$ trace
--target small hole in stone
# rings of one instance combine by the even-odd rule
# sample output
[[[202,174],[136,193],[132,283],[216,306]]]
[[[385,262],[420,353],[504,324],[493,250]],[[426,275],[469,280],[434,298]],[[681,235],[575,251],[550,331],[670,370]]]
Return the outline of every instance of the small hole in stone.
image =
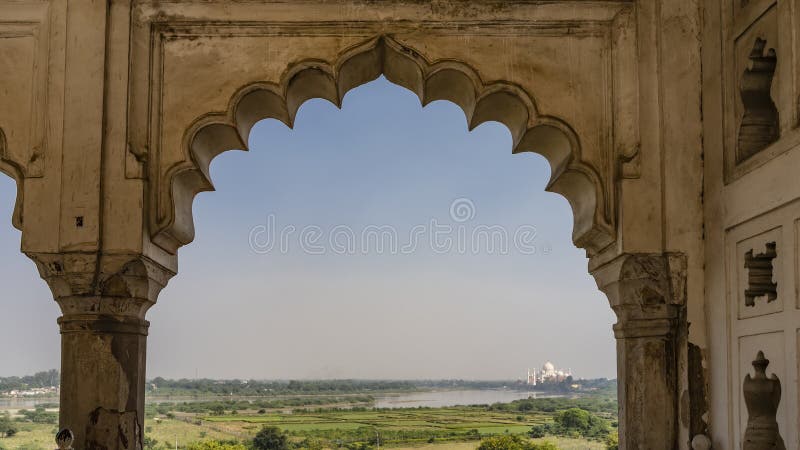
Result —
[[[777,283],[773,281],[773,260],[777,257],[776,242],[768,242],[766,245],[766,251],[762,253],[754,254],[753,250],[746,251],[744,265],[748,272],[748,285],[745,291],[745,306],[755,307],[755,299],[761,297],[765,297],[768,303],[777,299]]]
[[[84,226],[84,217],[82,216],[77,216],[76,218],[75,216],[75,221],[76,227],[81,228]]]

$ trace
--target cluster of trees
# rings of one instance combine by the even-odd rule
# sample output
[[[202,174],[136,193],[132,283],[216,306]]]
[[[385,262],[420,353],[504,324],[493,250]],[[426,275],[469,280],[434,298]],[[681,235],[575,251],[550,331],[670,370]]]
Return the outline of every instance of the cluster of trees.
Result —
[[[538,438],[553,435],[580,438],[584,438],[603,441],[607,439],[611,432],[611,428],[608,421],[595,415],[588,411],[578,408],[570,408],[566,410],[560,411],[554,416],[554,422],[534,426],[529,435],[534,438]]]
[[[511,386],[518,387],[516,381],[504,380],[495,381],[453,380],[415,380],[411,381],[393,380],[295,380],[274,381],[242,380],[183,379],[170,380],[159,377],[149,381],[147,390],[167,395],[181,394],[208,395],[228,395],[253,396],[260,395],[308,393],[353,393],[369,391],[378,392],[401,392],[436,389],[499,389]]]
[[[569,392],[600,392],[611,391],[616,392],[617,388],[617,380],[610,380],[607,378],[595,378],[587,380],[583,379],[575,379],[569,376],[560,381],[546,381],[535,386],[526,386],[530,389],[535,391],[556,392],[566,393]]]
[[[155,405],[147,405],[146,412],[151,416],[157,414],[165,415],[173,411],[198,414],[222,415],[248,410],[262,410],[284,408],[306,407],[344,403],[350,405],[357,404],[374,405],[374,397],[367,395],[354,395],[352,396],[322,396],[318,397],[312,396],[292,397],[264,400],[231,400],[188,402],[175,403],[171,402],[162,402]]]
[[[59,373],[56,369],[44,372],[39,372],[33,375],[18,377],[19,376],[5,377],[0,377],[0,393],[15,390],[21,390],[35,388],[43,388],[55,386],[58,386],[60,381]]]
[[[257,396],[291,394],[336,393],[358,393],[368,391],[380,391],[387,392],[410,391],[419,390],[413,382],[405,381],[361,380],[275,381],[239,380],[220,380],[204,379],[190,380],[186,379],[170,380],[158,377],[148,382],[148,392],[166,395],[186,394],[195,395],[222,395]]]
[[[605,378],[599,378],[597,379],[581,379],[576,382],[581,386],[580,390],[585,391],[603,394],[609,394],[615,396],[617,395],[617,380],[615,379],[610,380]]]
[[[616,420],[618,409],[618,404],[616,396],[586,396],[584,397],[574,397],[532,398],[517,400],[507,403],[496,403],[489,406],[487,410],[494,411],[499,411],[529,413],[535,412],[548,413],[552,413],[575,407]]]
[[[558,450],[557,446],[549,441],[545,441],[540,443],[534,443],[517,435],[503,435],[486,438],[482,440],[477,450]]]
[[[42,407],[38,407],[34,410],[20,410],[21,417],[14,419],[7,413],[0,413],[0,438],[6,438],[15,436],[19,430],[19,424],[22,422],[28,422],[44,424],[56,424],[58,420],[57,414],[53,412],[48,412]]]
[[[565,379],[560,381],[548,381],[536,385],[534,389],[538,391],[562,393],[579,393],[608,394],[616,395],[617,387],[617,381],[604,378],[594,379],[580,379],[576,380],[570,376]]]
[[[17,420],[43,424],[58,424],[58,414],[54,412],[47,412],[43,406],[38,406],[33,410],[28,410],[24,409],[19,411],[19,414],[23,417]]]

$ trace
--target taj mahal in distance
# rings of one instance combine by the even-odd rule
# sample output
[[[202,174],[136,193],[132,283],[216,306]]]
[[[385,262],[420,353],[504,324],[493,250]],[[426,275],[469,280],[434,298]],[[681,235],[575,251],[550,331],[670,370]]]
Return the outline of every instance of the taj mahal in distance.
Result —
[[[539,384],[552,383],[556,383],[561,382],[572,376],[571,369],[557,369],[552,362],[548,361],[539,369],[527,369],[527,375],[526,382],[528,385],[535,386]]]

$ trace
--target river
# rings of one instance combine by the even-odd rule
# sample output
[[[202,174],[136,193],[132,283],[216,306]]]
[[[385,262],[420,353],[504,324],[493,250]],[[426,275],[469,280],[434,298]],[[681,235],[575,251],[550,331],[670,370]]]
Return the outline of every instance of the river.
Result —
[[[373,394],[375,401],[375,407],[382,408],[446,407],[451,406],[500,403],[531,397],[539,398],[550,397],[557,397],[561,395],[539,392],[508,389],[487,389],[485,390],[438,390],[422,392],[390,394]],[[0,398],[0,410],[33,409],[37,404],[50,403],[58,403],[58,398]],[[210,401],[230,398],[226,397],[147,397],[147,403],[170,401],[179,402]],[[252,397],[246,398],[232,397],[235,399],[256,400]]]
[[[505,403],[530,397],[540,398],[547,397],[556,397],[560,395],[540,392],[503,389],[485,390],[452,390],[406,393],[395,395],[375,395],[375,408],[403,408],[426,407],[441,407],[482,404]]]

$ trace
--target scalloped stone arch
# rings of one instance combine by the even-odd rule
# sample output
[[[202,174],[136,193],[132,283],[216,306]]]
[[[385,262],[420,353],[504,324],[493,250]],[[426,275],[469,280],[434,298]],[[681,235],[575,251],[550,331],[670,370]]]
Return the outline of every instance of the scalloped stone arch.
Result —
[[[22,171],[16,164],[7,157],[7,143],[5,135],[2,129],[0,129],[0,172],[4,173],[13,179],[16,185],[16,199],[12,217],[12,225],[17,229],[22,230],[22,205],[23,193],[22,182],[23,178]]]
[[[538,113],[534,99],[518,86],[504,81],[485,83],[471,67],[454,60],[429,61],[417,52],[386,36],[379,36],[346,51],[333,63],[319,60],[305,60],[290,66],[278,84],[266,82],[247,85],[234,94],[225,113],[208,114],[195,121],[184,135],[185,162],[171,168],[165,176],[170,192],[155,195],[165,195],[168,205],[165,219],[151,221],[152,241],[172,254],[195,238],[192,207],[194,197],[201,192],[215,190],[208,171],[211,161],[222,152],[233,149],[247,149],[250,132],[258,121],[270,118],[279,120],[291,128],[298,110],[305,101],[314,98],[325,99],[340,107],[344,95],[352,89],[384,75],[388,80],[415,93],[423,105],[438,100],[448,100],[459,106],[465,113],[470,130],[487,121],[496,121],[505,125],[511,133],[514,153],[535,152],[545,157],[551,165],[551,177],[545,190],[561,194],[570,202],[574,217],[573,242],[592,256],[615,241],[615,228],[606,212],[606,199],[601,178],[595,169],[581,160],[580,140],[571,127],[560,119]]]

